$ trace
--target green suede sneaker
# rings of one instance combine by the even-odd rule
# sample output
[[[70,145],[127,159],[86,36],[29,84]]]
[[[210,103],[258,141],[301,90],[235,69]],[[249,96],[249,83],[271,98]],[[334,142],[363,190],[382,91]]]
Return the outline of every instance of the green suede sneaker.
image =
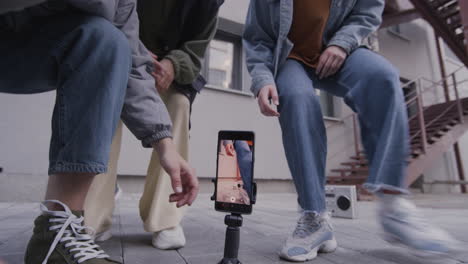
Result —
[[[84,217],[79,212],[74,214],[65,204],[55,200],[50,200],[42,202],[41,207],[42,214],[35,221],[35,225],[32,237],[28,245],[25,256],[25,264],[121,264],[121,263],[110,259],[108,255],[95,243],[90,235],[86,233],[89,228],[83,226]],[[55,203],[60,205],[65,209],[62,211],[51,211],[47,209],[45,203]]]

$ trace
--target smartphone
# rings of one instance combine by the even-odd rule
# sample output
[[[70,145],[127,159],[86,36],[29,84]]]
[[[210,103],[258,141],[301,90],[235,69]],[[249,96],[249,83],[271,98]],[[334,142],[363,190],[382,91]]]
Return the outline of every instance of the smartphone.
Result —
[[[255,136],[253,132],[247,131],[221,131],[218,133],[217,156],[217,164],[215,186],[215,210],[219,211],[243,214],[251,214],[254,201],[254,185],[253,181],[255,149]]]

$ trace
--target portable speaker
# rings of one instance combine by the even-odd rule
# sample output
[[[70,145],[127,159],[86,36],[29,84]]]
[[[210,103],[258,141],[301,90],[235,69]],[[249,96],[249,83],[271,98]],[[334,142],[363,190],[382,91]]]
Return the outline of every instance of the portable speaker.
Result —
[[[358,217],[357,208],[357,195],[355,186],[337,185],[325,185],[326,202],[327,208],[331,213],[333,217],[346,218],[350,219],[354,219]]]

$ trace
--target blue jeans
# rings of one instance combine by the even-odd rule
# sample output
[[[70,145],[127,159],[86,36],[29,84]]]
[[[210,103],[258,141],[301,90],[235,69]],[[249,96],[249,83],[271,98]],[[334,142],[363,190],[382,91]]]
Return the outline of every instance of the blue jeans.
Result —
[[[247,192],[249,196],[250,200],[252,200],[252,194],[253,196],[252,189],[252,163],[253,159],[252,152],[249,146],[246,141],[240,140],[235,140],[234,143],[234,148],[235,148],[240,172],[243,182],[243,187]]]
[[[128,41],[124,34],[106,20],[77,12],[73,10],[65,10],[52,14],[29,18],[28,23],[18,24],[14,27],[9,27],[6,22],[16,17],[8,15],[0,17],[0,36],[0,92],[20,94],[30,94],[56,90],[56,101],[52,119],[52,133],[49,160],[49,174],[68,173],[101,173],[106,172],[112,138],[119,120],[131,67],[131,54]]]
[[[340,71],[332,77],[319,80],[314,69],[309,68],[297,61],[288,59],[285,64],[280,70],[276,81],[280,100],[279,110],[280,114],[279,120],[282,130],[283,143],[288,163],[298,194],[298,199],[302,208],[308,211],[323,212],[325,208],[325,200],[324,187],[326,180],[325,172],[327,151],[327,138],[319,100],[314,89],[320,89],[336,96],[344,98],[345,103],[353,109],[359,116],[362,140],[370,165],[370,172],[365,186],[371,191],[376,192],[382,189],[395,190],[406,192],[405,185],[405,173],[409,151],[409,137],[407,113],[404,102],[404,98],[397,70],[386,60],[381,56],[365,48],[359,48],[348,57]]]

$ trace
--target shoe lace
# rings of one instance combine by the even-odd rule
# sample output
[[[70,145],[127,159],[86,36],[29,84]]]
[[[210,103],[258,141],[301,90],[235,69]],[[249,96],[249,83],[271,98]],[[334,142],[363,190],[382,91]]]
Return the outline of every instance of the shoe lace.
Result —
[[[72,256],[79,264],[91,259],[100,258],[109,258],[109,256],[94,243],[92,236],[87,234],[86,231],[91,229],[82,225],[84,218],[75,216],[67,206],[59,201],[53,200],[49,200],[41,203],[41,210],[42,212],[52,216],[48,221],[52,224],[49,228],[50,231],[56,231],[57,233],[53,242],[49,249],[48,253],[42,264],[46,264],[49,258],[59,243],[65,243],[64,246]],[[64,209],[64,211],[49,211],[45,205],[47,203],[56,203],[61,205]]]
[[[296,237],[303,238],[314,232],[320,228],[320,222],[316,213],[304,212],[303,211],[302,215],[298,221],[295,229],[292,236]]]

